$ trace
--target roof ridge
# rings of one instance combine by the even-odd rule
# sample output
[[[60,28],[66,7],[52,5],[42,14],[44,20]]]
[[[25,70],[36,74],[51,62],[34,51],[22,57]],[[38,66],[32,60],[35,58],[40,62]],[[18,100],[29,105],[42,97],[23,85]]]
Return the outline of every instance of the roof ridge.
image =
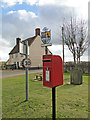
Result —
[[[36,38],[38,36],[32,36],[34,37],[30,37],[24,40],[21,41],[24,42],[30,39]]]

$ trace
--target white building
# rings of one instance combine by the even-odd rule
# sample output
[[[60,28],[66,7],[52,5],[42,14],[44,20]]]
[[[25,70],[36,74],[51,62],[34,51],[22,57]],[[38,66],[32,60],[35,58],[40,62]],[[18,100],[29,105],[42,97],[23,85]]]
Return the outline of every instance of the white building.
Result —
[[[31,37],[21,41],[21,39],[20,38],[16,38],[16,44],[9,54],[9,60],[7,61],[7,65],[11,65],[15,64],[16,66],[16,68],[22,67],[21,63],[22,61],[25,57],[25,55],[20,54],[19,49],[20,49],[19,46],[20,42],[23,43],[25,43],[25,41],[28,41],[29,49],[29,56],[28,57],[30,58],[31,62],[31,67],[35,68],[38,67],[42,67],[42,57],[45,53],[45,48],[40,46],[42,45],[40,44],[43,44],[41,40],[40,33],[40,29],[38,28],[36,29],[35,30],[35,36]],[[48,54],[52,54],[49,50],[48,48]]]

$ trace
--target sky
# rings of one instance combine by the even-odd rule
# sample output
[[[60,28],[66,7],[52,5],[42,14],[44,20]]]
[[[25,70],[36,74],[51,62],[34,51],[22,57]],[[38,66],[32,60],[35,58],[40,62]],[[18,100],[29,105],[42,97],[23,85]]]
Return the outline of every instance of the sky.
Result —
[[[87,21],[88,21],[88,1],[90,0],[2,0],[2,1],[0,0],[0,29],[1,27],[0,34],[0,61],[7,61],[9,57],[9,53],[15,45],[16,43],[16,38],[19,37],[23,40],[27,38],[31,37],[35,35],[35,30],[38,26],[42,32],[42,30],[45,27],[49,27],[47,28],[51,29],[51,40],[52,46],[50,47],[49,48],[53,54],[56,54],[61,56],[62,58],[62,44],[61,33],[61,29],[63,22],[69,21],[71,17],[73,17],[79,19],[83,19]],[[66,45],[65,46],[65,61],[73,61],[73,59],[72,55],[68,49]],[[87,50],[81,58],[82,61],[87,61],[88,59],[88,53]]]

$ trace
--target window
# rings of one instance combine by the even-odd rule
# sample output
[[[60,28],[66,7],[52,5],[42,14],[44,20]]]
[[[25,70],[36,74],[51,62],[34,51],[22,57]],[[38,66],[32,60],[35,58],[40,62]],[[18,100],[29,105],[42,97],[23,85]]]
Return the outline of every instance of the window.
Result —
[[[20,63],[20,66],[22,66],[22,60]]]
[[[18,57],[18,53],[16,53],[16,59]]]
[[[12,60],[13,58],[13,53],[11,56]]]
[[[23,57],[23,54],[21,54],[21,57]]]

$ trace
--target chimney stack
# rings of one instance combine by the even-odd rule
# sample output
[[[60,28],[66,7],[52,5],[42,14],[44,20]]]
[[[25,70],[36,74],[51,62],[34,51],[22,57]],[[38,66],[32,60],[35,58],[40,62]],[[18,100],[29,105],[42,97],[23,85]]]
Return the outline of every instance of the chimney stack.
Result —
[[[21,40],[21,38],[16,38],[16,44],[18,45]]]
[[[36,28],[35,31],[35,36],[39,35],[40,37],[40,28]]]

